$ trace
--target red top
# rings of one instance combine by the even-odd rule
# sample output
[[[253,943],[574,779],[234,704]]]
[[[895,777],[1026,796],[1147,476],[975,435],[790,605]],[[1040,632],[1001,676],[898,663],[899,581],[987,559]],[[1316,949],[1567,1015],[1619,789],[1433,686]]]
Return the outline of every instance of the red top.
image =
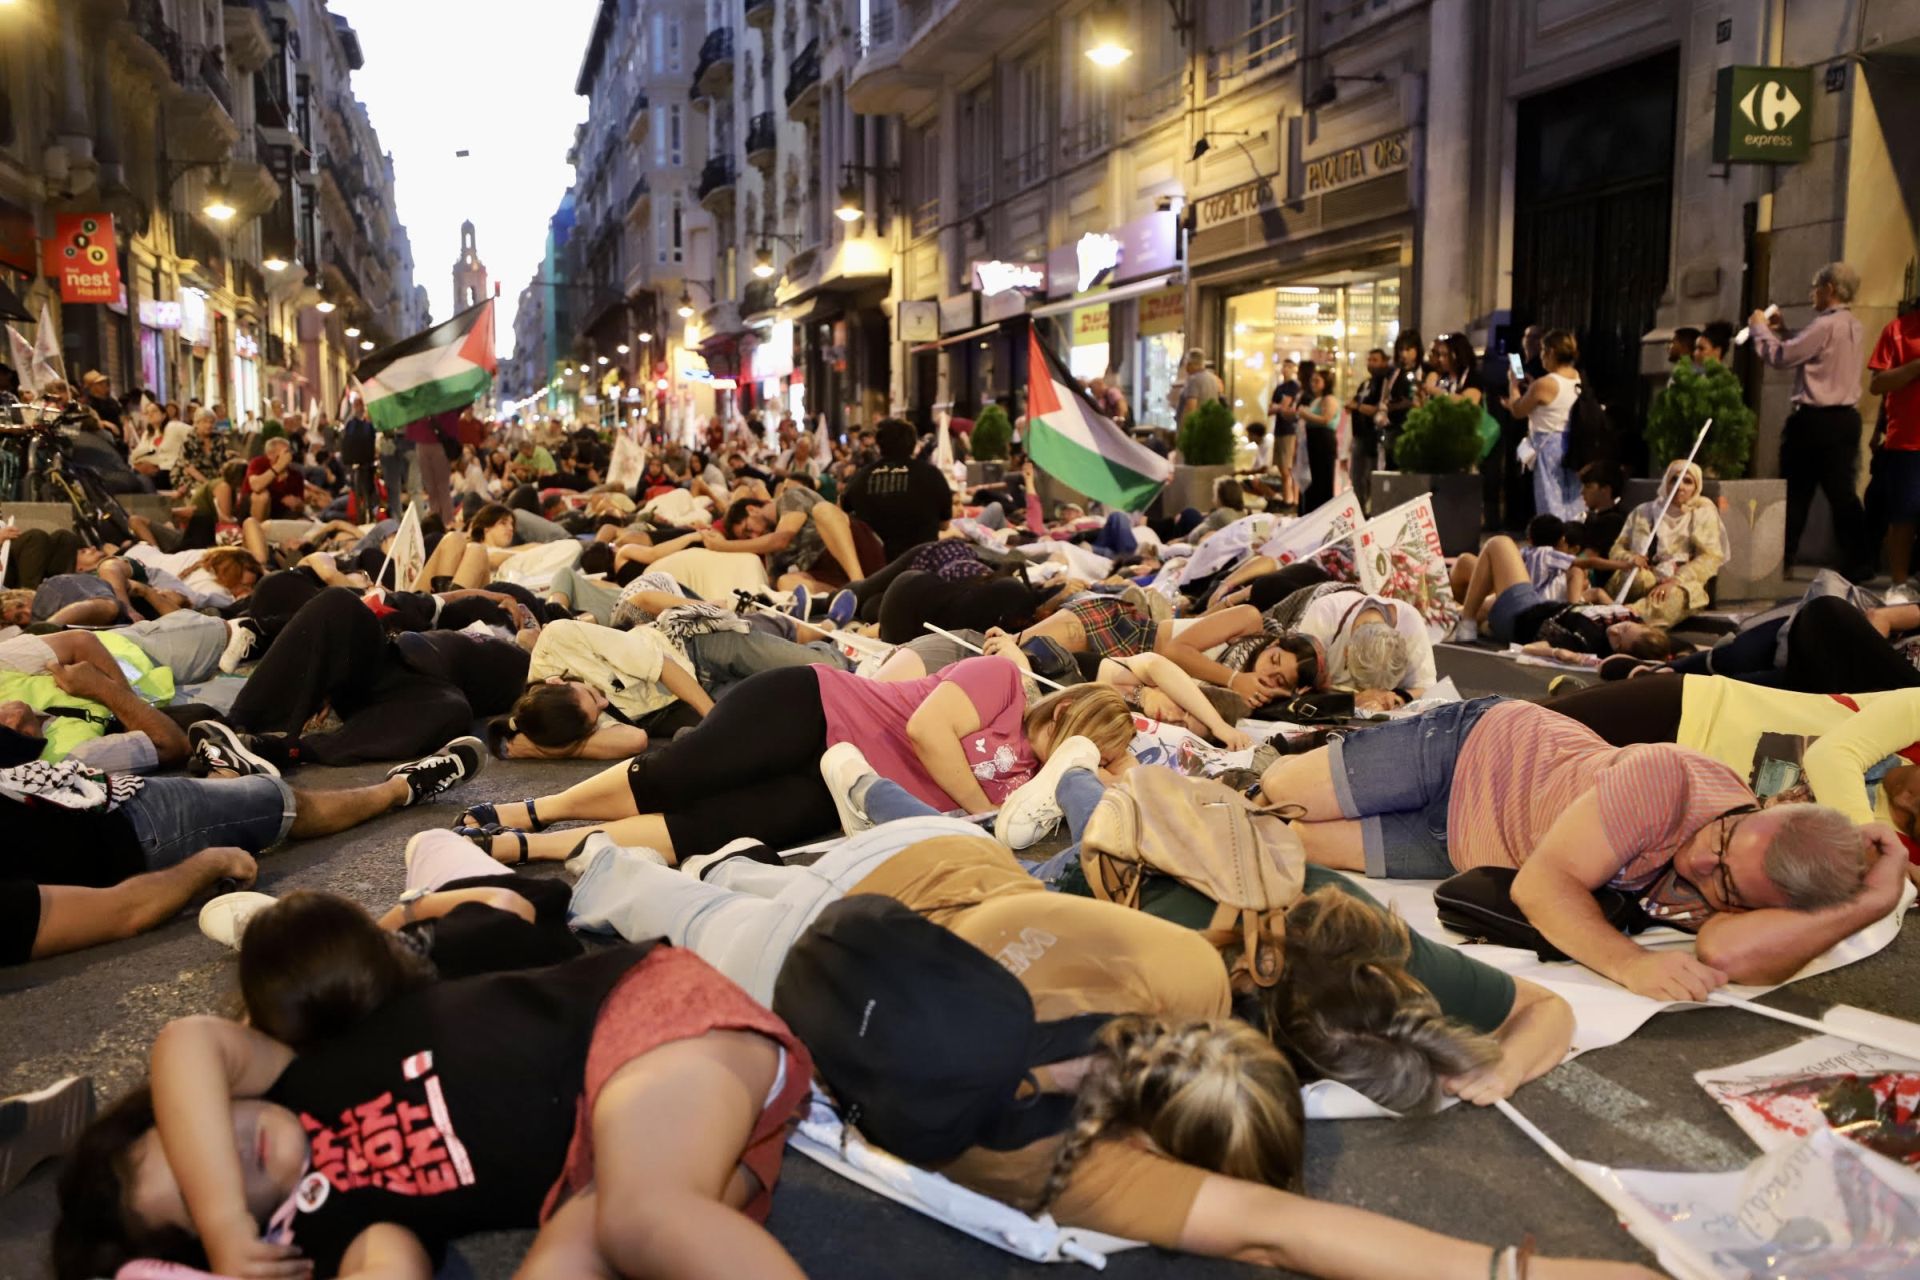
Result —
[[[275,478],[266,491],[273,495],[275,512],[283,510],[282,498],[291,498],[304,503],[305,493],[305,477],[290,459],[285,473]],[[250,478],[270,472],[273,464],[267,455],[263,454],[249,461],[246,475]]]
[[[1868,368],[1874,371],[1886,371],[1920,358],[1920,308],[1889,322],[1882,332],[1868,361]],[[1886,448],[1904,451],[1920,450],[1920,380],[1885,395],[1883,402],[1887,417]]]

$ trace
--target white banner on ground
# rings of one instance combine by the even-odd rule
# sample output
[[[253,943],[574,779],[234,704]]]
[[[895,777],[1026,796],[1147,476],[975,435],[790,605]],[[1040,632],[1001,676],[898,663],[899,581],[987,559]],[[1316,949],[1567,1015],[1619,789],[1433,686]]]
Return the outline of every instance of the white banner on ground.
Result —
[[[1426,619],[1431,637],[1437,642],[1450,634],[1460,614],[1454,599],[1430,494],[1424,494],[1367,522],[1355,533],[1356,567],[1361,588],[1371,594],[1410,604]]]
[[[1762,1151],[1773,1151],[1811,1134],[1841,1126],[1844,1136],[1878,1149],[1880,1138],[1911,1141],[1898,1131],[1912,1129],[1920,1098],[1920,1061],[1834,1036],[1816,1036],[1770,1054],[1734,1065],[1697,1072],[1694,1078]]]
[[[1364,512],[1351,492],[1343,493],[1304,516],[1286,523],[1258,548],[1258,554],[1275,559],[1282,566],[1305,559],[1329,543],[1349,536],[1365,522]]]
[[[1254,513],[1240,518],[1219,529],[1196,547],[1181,574],[1180,581],[1182,585],[1204,580],[1236,565],[1247,558],[1253,548],[1270,539],[1281,518],[1267,513]]]
[[[1615,1210],[1635,1237],[1656,1253],[1663,1268],[1684,1280],[1746,1280],[1754,1276],[1906,1280],[1920,1274],[1920,1175],[1823,1129],[1764,1155],[1743,1170],[1724,1173],[1679,1173],[1614,1169],[1576,1159],[1572,1172]]]

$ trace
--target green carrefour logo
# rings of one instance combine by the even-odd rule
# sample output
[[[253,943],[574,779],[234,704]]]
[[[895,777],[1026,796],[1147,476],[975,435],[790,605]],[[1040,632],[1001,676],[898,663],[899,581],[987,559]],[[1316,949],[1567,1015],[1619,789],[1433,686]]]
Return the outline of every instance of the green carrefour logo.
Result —
[[[1714,158],[1717,162],[1791,163],[1807,158],[1811,127],[1812,72],[1806,68],[1735,66],[1720,69],[1717,80]]]

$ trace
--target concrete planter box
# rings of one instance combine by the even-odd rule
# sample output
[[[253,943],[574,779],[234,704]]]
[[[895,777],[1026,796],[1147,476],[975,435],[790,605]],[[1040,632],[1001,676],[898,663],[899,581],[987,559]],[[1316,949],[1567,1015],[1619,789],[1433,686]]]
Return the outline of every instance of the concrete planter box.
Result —
[[[1176,465],[1171,479],[1159,500],[1161,508],[1168,516],[1176,516],[1189,506],[1205,514],[1213,509],[1214,485],[1218,479],[1234,475],[1236,468],[1230,464],[1210,466]]]
[[[1712,593],[1715,603],[1776,598],[1790,591],[1784,579],[1784,529],[1786,513],[1786,483],[1784,479],[1710,480],[1706,481],[1705,495],[1718,501],[1728,538],[1728,559],[1713,584]],[[1802,548],[1802,560],[1819,563],[1818,551],[1831,541],[1822,501],[1810,517]],[[1625,502],[1629,508],[1657,498],[1659,481],[1650,478],[1629,480]]]
[[[1482,478],[1474,473],[1439,475],[1381,470],[1373,473],[1371,507],[1376,516],[1424,494],[1431,494],[1438,532],[1446,555],[1478,551],[1482,519]]]

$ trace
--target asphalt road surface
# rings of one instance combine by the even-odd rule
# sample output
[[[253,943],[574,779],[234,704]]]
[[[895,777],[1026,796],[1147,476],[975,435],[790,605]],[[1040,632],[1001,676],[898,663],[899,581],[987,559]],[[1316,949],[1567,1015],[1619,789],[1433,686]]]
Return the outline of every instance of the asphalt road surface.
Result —
[[[1312,1194],[1487,1243],[1512,1243],[1531,1230],[1545,1253],[1650,1260],[1607,1211],[1496,1112],[1457,1108],[1437,1116],[1412,1120],[1325,1122],[1309,1126],[1307,1182]],[[92,1075],[103,1104],[141,1078],[151,1037],[171,1017],[236,1008],[231,955],[200,935],[189,915],[140,939],[0,972],[0,1094],[22,1093],[74,1072]],[[1696,1070],[1743,1061],[1797,1040],[1792,1028],[1737,1011],[1714,1009],[1664,1014],[1620,1046],[1582,1056],[1521,1090],[1515,1104],[1576,1156],[1624,1167],[1706,1171],[1740,1168],[1758,1152],[1690,1079]],[[934,1279],[1069,1275],[1074,1269],[1027,1264],[850,1185],[799,1156],[788,1157],[770,1225],[811,1276]],[[262,860],[262,890],[326,889],[384,908],[402,888],[401,848],[410,832],[451,823],[472,799],[512,800],[556,790],[591,771],[584,764],[492,762],[480,779],[434,806],[392,814],[345,835],[292,845]],[[1879,956],[1777,994],[1776,1003],[1806,1013],[1840,1001],[1888,1013],[1910,1013],[1920,981],[1920,942],[1910,930]],[[54,1212],[54,1166],[48,1164],[0,1204],[0,1278],[46,1276],[45,1254]],[[462,1242],[444,1274],[493,1280],[510,1276],[530,1236],[503,1232]],[[1122,1280],[1151,1276],[1254,1276],[1256,1269],[1141,1249],[1115,1257],[1107,1273]],[[374,780],[383,769],[303,771],[302,786],[323,787]],[[1500,690],[1475,667],[1474,693]]]

